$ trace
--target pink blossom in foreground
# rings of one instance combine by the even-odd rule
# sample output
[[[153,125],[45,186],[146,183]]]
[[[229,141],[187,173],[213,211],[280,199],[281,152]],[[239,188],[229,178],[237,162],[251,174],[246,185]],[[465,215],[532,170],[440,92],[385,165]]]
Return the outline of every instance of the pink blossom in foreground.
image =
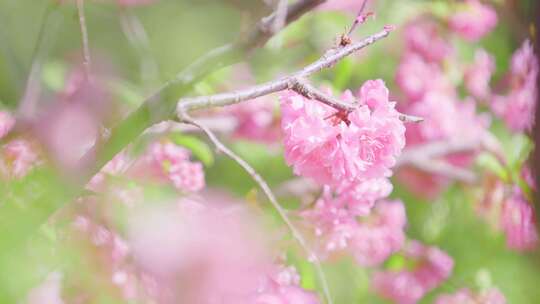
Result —
[[[41,163],[41,161],[38,150],[35,144],[28,140],[24,139],[17,139],[12,141],[11,141],[0,147],[0,177],[8,179],[18,179],[22,178],[30,172],[33,168]]]
[[[62,285],[62,274],[55,272],[49,274],[41,284],[35,287],[30,291],[28,295],[25,303],[30,304],[65,304],[61,297]]]
[[[276,115],[276,106],[271,98],[260,98],[258,99],[229,106],[225,108],[226,113],[233,115],[237,121],[237,125],[234,131],[234,135],[239,138],[244,138],[249,140],[258,141],[269,143],[273,142],[279,139],[280,134],[279,125],[279,121]]]
[[[534,210],[532,204],[525,200],[518,189],[515,194],[506,199],[503,205],[501,213],[501,226],[507,238],[507,246],[512,249],[519,250],[529,250],[535,248],[538,243],[538,236],[536,228],[536,220]]]
[[[144,155],[133,166],[129,171],[128,174],[145,178],[149,176],[170,181],[178,189],[182,191],[193,192],[201,190],[205,185],[203,165],[199,162],[192,162],[190,159],[190,151],[169,141],[163,141],[151,144]]]
[[[450,17],[449,24],[450,28],[464,38],[470,41],[476,41],[488,33],[491,32],[496,25],[498,20],[496,12],[491,6],[483,4],[477,0],[467,0],[454,15]]]
[[[403,254],[406,259],[411,261],[413,265],[411,269],[407,268],[400,270],[388,270],[377,272],[373,275],[372,286],[375,291],[384,298],[389,299],[401,304],[413,304],[420,300],[425,294],[438,286],[450,276],[454,265],[452,258],[438,248],[426,246],[416,241],[412,241],[404,247]]]
[[[511,66],[510,77],[512,81],[510,91],[507,95],[502,95],[496,96],[492,102],[493,111],[506,122],[510,129],[516,132],[530,131],[534,123],[534,118],[538,93],[538,89],[536,85],[539,71],[538,60],[535,55],[531,44],[528,40],[523,43],[521,48],[516,51],[512,57]]]
[[[467,89],[474,97],[479,99],[484,100],[488,99],[491,93],[491,88],[490,90],[489,84],[491,77],[495,70],[495,61],[493,57],[488,53],[482,49],[476,51],[474,63],[470,66],[466,68],[464,77],[465,85]]]
[[[300,282],[300,277],[295,268],[291,266],[287,267],[281,266],[276,266],[271,270],[263,281],[257,292],[253,303],[258,304],[316,304],[320,303],[315,293],[306,291],[299,286]]]
[[[11,129],[14,125],[15,123],[15,119],[9,112],[1,111],[0,112],[0,139],[6,135]]]
[[[471,292],[468,288],[464,288],[453,294],[445,294],[441,295],[436,299],[435,304],[507,304],[506,299],[504,295],[496,288],[492,288],[476,293]]]
[[[409,52],[419,54],[426,62],[440,62],[451,54],[453,50],[447,39],[445,39],[440,35],[436,22],[429,20],[421,20],[408,24],[405,30],[405,45]]]
[[[282,130],[284,135],[285,157],[288,164],[292,166],[295,174],[311,178],[321,184],[336,186],[369,179],[387,177],[392,174],[391,169],[405,144],[404,132],[405,128],[403,124],[399,119],[399,114],[395,109],[395,103],[388,100],[388,91],[382,80],[369,80],[360,88],[358,95],[358,108],[349,114],[340,112],[331,107],[314,100],[307,99],[295,93],[289,92],[283,95],[281,100],[282,118]],[[342,97],[344,101],[353,102],[354,98],[350,92],[346,92]]]

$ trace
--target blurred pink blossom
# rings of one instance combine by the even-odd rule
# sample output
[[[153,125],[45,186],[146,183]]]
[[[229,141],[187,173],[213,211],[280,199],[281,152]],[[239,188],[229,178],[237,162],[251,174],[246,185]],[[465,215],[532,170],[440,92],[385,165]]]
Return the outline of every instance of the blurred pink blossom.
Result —
[[[496,288],[491,288],[482,291],[478,293],[474,293],[469,290],[470,289],[464,288],[453,294],[445,294],[441,295],[436,299],[435,304],[507,304],[506,299],[502,293]]]
[[[381,201],[377,202],[373,211],[370,215],[357,218],[355,213],[350,211],[347,207],[347,202],[340,198],[332,198],[327,188],[324,194],[316,203],[315,207],[310,210],[303,211],[302,215],[309,227],[313,228],[320,258],[327,259],[332,255],[348,253],[354,256],[359,264],[365,266],[375,266],[383,262],[393,253],[400,249],[405,239],[404,230],[406,223],[405,209],[402,203],[398,201]]]
[[[534,249],[538,244],[538,236],[536,228],[537,223],[534,210],[532,204],[529,202],[522,196],[521,191],[516,189],[514,194],[507,198],[502,206],[501,217],[501,226],[506,235],[507,241],[507,246],[512,249],[519,250],[527,250]]]
[[[290,92],[283,95],[281,100],[282,118],[282,130],[284,134],[285,158],[296,174],[314,179],[317,183],[338,186],[357,181],[391,176],[391,169],[405,144],[404,132],[405,128],[403,124],[399,119],[399,114],[395,109],[395,103],[388,100],[388,90],[382,80],[370,80],[363,84],[358,93],[358,108],[350,113],[343,113],[317,101],[307,99],[297,94]],[[355,98],[348,90],[340,99],[349,102],[353,102]]]
[[[15,124],[15,118],[8,112],[4,111],[0,111],[0,139],[6,135],[11,129]]]
[[[447,39],[445,39],[440,35],[437,23],[433,21],[421,19],[407,25],[405,32],[405,42],[408,52],[419,54],[426,62],[440,62],[452,54],[453,50]]]
[[[306,291],[299,286],[300,282],[300,277],[295,268],[291,266],[287,267],[283,266],[275,266],[268,274],[259,288],[256,295],[253,303],[258,304],[318,304],[320,302],[315,293]]]
[[[29,292],[25,303],[30,304],[65,304],[61,296],[62,286],[62,277],[61,273],[55,272],[51,272],[45,279],[41,284],[35,287]]]
[[[438,64],[425,61],[422,57],[415,53],[409,52],[403,56],[396,73],[396,82],[400,88],[405,94],[409,102],[414,102],[420,100],[428,93],[432,91],[444,92],[448,94],[453,94],[453,87],[444,74]]]
[[[385,298],[390,299],[401,304],[413,304],[420,300],[425,294],[438,286],[449,277],[452,271],[454,263],[452,258],[438,248],[424,245],[417,241],[412,241],[404,246],[403,253],[404,258],[411,261],[413,264],[410,269],[406,268],[399,270],[388,270],[376,272],[373,277],[372,286],[376,292]]]
[[[466,68],[464,78],[466,89],[476,98],[486,101],[490,97],[491,91],[489,84],[491,77],[495,70],[495,61],[493,57],[483,49],[481,49],[476,51],[474,63]]]
[[[239,138],[244,138],[250,140],[268,143],[274,142],[280,138],[279,119],[276,114],[277,106],[271,96],[233,105],[225,108],[225,112],[234,116],[237,120],[237,125],[234,132],[234,135]]]
[[[538,60],[535,55],[531,44],[528,40],[523,43],[520,49],[517,50],[512,57],[510,74],[511,84],[510,92],[506,95],[498,95],[494,97],[492,103],[493,111],[504,120],[510,129],[516,132],[530,131],[534,123],[534,118],[538,93],[538,89],[536,85],[539,69]]]
[[[383,200],[376,203],[373,213],[369,217],[361,218],[358,228],[355,230],[350,242],[350,250],[359,264],[365,266],[375,266],[380,264],[386,260],[390,255],[398,251],[402,246],[405,240],[405,235],[404,231],[406,223],[406,218],[405,209],[403,203],[399,201],[387,201]]]
[[[476,41],[491,31],[496,25],[498,20],[496,12],[491,6],[483,4],[478,0],[466,0],[464,4],[459,5],[459,9],[449,20],[449,24],[450,28],[467,40],[472,41]]]
[[[0,176],[6,179],[18,179],[22,178],[26,175],[36,166],[40,164],[42,160],[36,144],[29,140],[20,138],[11,141],[0,147]]]
[[[142,178],[146,178],[150,177],[170,181],[178,189],[182,191],[193,192],[201,190],[205,185],[203,165],[199,162],[194,162],[190,160],[190,151],[167,140],[152,143],[148,148],[145,154],[138,160],[134,164],[128,171],[128,174],[134,176]]]

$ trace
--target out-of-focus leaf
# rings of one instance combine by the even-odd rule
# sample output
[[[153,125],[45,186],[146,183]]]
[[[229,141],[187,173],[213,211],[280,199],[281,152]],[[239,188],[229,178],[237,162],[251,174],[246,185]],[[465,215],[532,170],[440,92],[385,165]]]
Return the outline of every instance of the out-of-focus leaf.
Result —
[[[509,181],[509,175],[507,171],[501,164],[497,158],[491,153],[482,153],[477,157],[476,162],[479,167],[483,169],[491,172],[504,181]]]
[[[110,87],[120,99],[129,105],[134,107],[139,106],[144,99],[142,95],[137,90],[134,86],[124,81],[114,81],[109,83]]]
[[[54,91],[59,91],[64,87],[66,75],[66,66],[61,62],[55,61],[45,62],[42,69],[42,79],[46,86],[50,89]]]
[[[213,153],[211,149],[207,144],[196,137],[176,133],[171,135],[171,140],[175,143],[179,145],[183,146],[190,150],[193,154],[196,157],[207,167],[211,166],[214,162],[214,158]]]

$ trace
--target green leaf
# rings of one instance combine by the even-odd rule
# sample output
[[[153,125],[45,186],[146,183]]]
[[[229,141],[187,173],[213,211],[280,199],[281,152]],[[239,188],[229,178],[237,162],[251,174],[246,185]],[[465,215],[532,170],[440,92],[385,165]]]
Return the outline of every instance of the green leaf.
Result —
[[[207,167],[211,166],[214,162],[214,157],[211,149],[207,144],[196,137],[176,133],[171,135],[171,140],[175,143],[179,145],[183,146],[190,150],[193,154],[196,157]]]
[[[493,173],[503,181],[509,181],[509,175],[507,170],[503,167],[499,161],[493,154],[489,153],[481,153],[476,160],[477,165],[481,168],[489,171]]]
[[[114,81],[109,84],[110,87],[120,99],[129,105],[136,107],[140,105],[144,98],[137,90],[134,86],[127,82],[123,81]]]
[[[55,61],[46,62],[43,66],[42,73],[42,79],[46,86],[50,89],[54,91],[59,91],[64,87],[66,75],[66,66],[61,62]]]

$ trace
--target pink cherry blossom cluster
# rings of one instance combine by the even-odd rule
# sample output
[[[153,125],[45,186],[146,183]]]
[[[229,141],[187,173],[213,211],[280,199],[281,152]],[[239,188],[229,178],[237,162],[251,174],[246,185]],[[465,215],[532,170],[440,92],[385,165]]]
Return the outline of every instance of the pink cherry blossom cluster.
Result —
[[[450,28],[468,41],[476,41],[484,36],[491,31],[496,25],[498,21],[496,11],[490,6],[486,4],[482,4],[479,0],[467,0],[463,3],[458,5],[460,7],[455,14],[450,17],[449,22]]]
[[[322,185],[328,185],[338,188],[351,183],[356,183],[367,180],[388,177],[392,174],[391,169],[405,144],[405,128],[395,108],[395,103],[389,101],[389,92],[382,80],[371,80],[363,84],[355,98],[348,90],[340,99],[357,105],[356,109],[349,113],[344,113],[317,101],[308,99],[295,93],[289,92],[283,95],[281,100],[282,120],[281,125],[284,136],[285,158],[288,164],[292,166],[295,174],[310,178]]]
[[[486,130],[490,123],[490,118],[488,114],[477,114],[476,104],[472,97],[468,97],[463,100],[459,97],[457,85],[451,76],[452,71],[448,69],[448,62],[458,66],[457,58],[446,38],[442,36],[442,27],[433,20],[424,18],[409,23],[405,30],[405,52],[396,73],[396,82],[404,94],[404,102],[400,104],[405,112],[422,117],[423,123],[408,126],[406,134],[408,146],[418,145],[436,141],[454,141],[474,143],[482,142],[488,132]],[[490,95],[489,82],[494,69],[493,60],[485,51],[479,50],[474,64],[468,68],[464,75],[466,87],[470,89],[470,93],[476,97],[485,97]],[[450,180],[446,177],[425,173],[416,169],[406,167],[398,173],[400,180],[414,191],[428,197],[434,197]],[[446,156],[443,160],[454,166],[467,167],[471,165],[474,153],[460,153]]]
[[[435,304],[507,304],[506,299],[504,295],[496,288],[491,288],[475,293],[468,289],[464,288],[453,294],[445,294],[441,295],[436,299]]]
[[[454,264],[452,258],[438,248],[424,245],[417,241],[411,241],[403,247],[402,255],[409,262],[403,269],[395,270],[391,269],[377,272],[373,275],[372,286],[375,291],[383,297],[394,301],[400,304],[414,304],[427,293],[438,286],[450,276]]]
[[[510,85],[510,91],[505,95],[495,95],[492,103],[493,111],[504,120],[510,129],[516,132],[527,131],[531,131],[534,121],[534,116],[538,94],[537,82],[539,70],[539,64],[530,41],[526,40],[522,45],[512,56],[510,72],[509,71]]]

